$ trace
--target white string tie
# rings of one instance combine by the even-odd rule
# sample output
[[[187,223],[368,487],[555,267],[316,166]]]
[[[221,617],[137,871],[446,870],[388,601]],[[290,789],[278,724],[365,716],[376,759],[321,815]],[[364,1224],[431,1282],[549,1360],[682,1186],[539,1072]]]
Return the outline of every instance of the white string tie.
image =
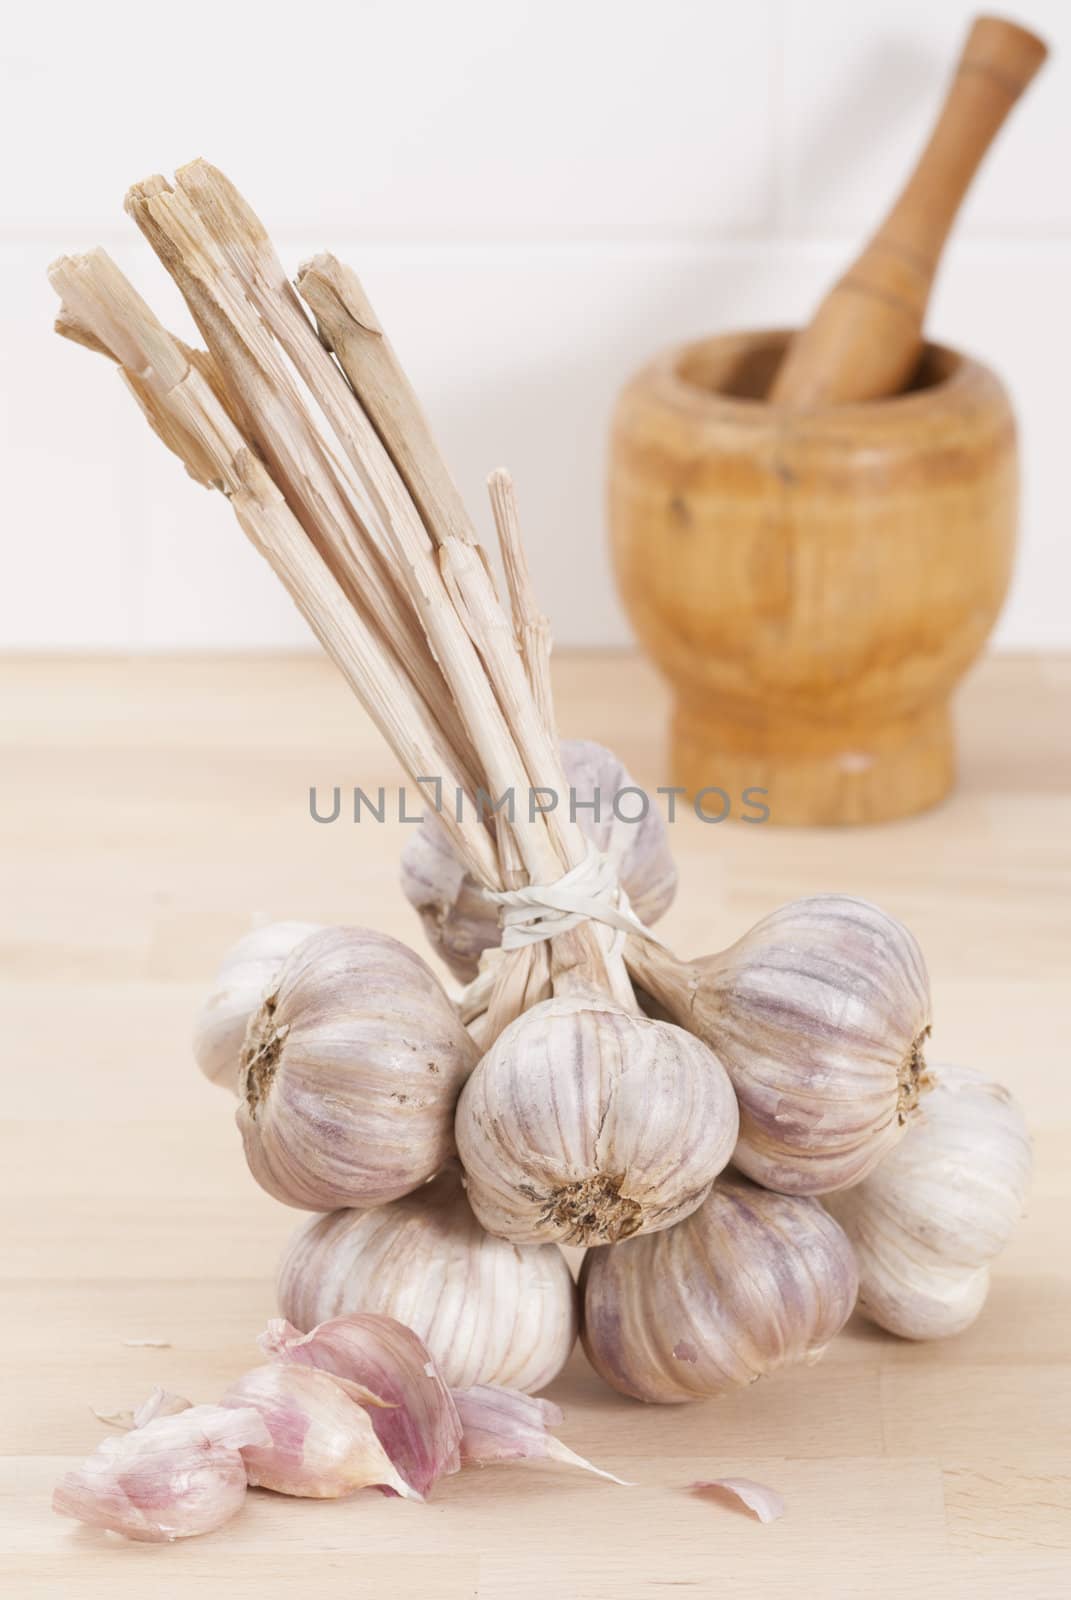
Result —
[[[623,935],[632,931],[650,939],[650,932],[631,909],[626,893],[619,884],[616,863],[589,842],[586,858],[552,883],[544,885],[531,884],[499,891],[484,890],[485,897],[499,906],[502,930],[501,949],[511,950],[551,939],[589,920],[607,925]]]

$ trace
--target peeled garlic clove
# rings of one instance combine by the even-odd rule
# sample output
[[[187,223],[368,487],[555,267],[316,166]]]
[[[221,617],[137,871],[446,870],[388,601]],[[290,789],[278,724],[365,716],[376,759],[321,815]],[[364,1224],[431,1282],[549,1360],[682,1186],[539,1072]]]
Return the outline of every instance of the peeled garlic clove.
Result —
[[[56,1513],[142,1541],[169,1541],[209,1532],[227,1521],[243,1506],[247,1485],[246,1469],[240,1449],[267,1444],[270,1435],[258,1411],[250,1407],[193,1406],[173,1415],[156,1415],[124,1435],[108,1437],[79,1467],[65,1475],[54,1492],[52,1505]]]
[[[737,1103],[723,1067],[705,1044],[679,1028],[634,1014],[596,996],[560,995],[533,1007],[502,1031],[468,1082],[458,1105],[456,1134],[473,1210],[482,1224],[496,1235],[518,1241],[555,1240],[573,1244],[596,1245],[667,1227],[696,1208],[731,1156],[738,1129]]]
[[[642,793],[622,763],[610,750],[590,740],[567,740],[560,743],[564,775],[573,793],[576,819],[583,833],[617,865],[620,882],[637,916],[649,927],[667,910],[676,890],[677,874],[669,846],[667,825],[657,807],[649,801],[644,815]],[[500,944],[501,932],[497,908],[486,900],[479,886],[464,870],[452,848],[448,834],[434,812],[429,812],[420,827],[412,832],[402,856],[401,881],[404,894],[419,913],[429,942],[454,974],[466,983],[476,977],[481,953]],[[568,815],[570,794],[557,797],[562,814]],[[598,792],[599,820],[590,808]],[[615,797],[622,816],[614,815]],[[517,805],[526,804],[526,797],[518,796]]]
[[[461,1424],[453,1397],[426,1346],[411,1329],[386,1316],[366,1313],[332,1318],[304,1335],[284,1319],[273,1319],[258,1342],[271,1359],[316,1368],[361,1384],[389,1404],[369,1412],[375,1434],[389,1458],[408,1484],[425,1496],[438,1477],[458,1471],[460,1463]]]
[[[514,1390],[493,1386],[478,1386],[470,1389],[454,1391],[454,1396],[462,1423],[461,1462],[464,1467],[533,1460],[547,1460],[577,1467],[619,1484],[625,1484],[623,1480],[594,1466],[571,1450],[548,1431],[563,1421],[561,1409],[549,1401],[536,1399]]]
[[[849,1239],[817,1201],[771,1193],[735,1175],[719,1178],[702,1206],[674,1228],[588,1253],[581,1268],[582,1340],[591,1364],[616,1390],[646,1402],[675,1403],[715,1396],[797,1362],[814,1362],[851,1314],[857,1292],[857,1270]]]
[[[867,901],[826,894],[792,902],[766,917],[725,952],[686,964],[651,946],[630,945],[629,964],[635,976],[676,1018],[715,1048],[730,1076],[740,1105],[740,1136],[733,1163],[760,1184],[787,1194],[824,1194],[859,1182],[899,1140],[927,1082],[922,1049],[932,1021],[927,970],[915,939],[903,925]]]
[[[1005,1088],[968,1069],[940,1065],[932,1070],[934,1083],[902,1141],[861,1184],[825,1202],[853,1243],[860,1266],[860,1310],[875,1323],[905,1338],[924,1339],[951,1336],[965,1329],[979,1314],[988,1293],[991,1261],[1001,1252],[1023,1211],[1029,1188],[1032,1161],[1030,1141],[1020,1110]]]
[[[225,1407],[254,1408],[266,1425],[269,1440],[249,1444],[242,1452],[249,1483],[293,1496],[313,1498],[337,1498],[366,1487],[386,1487],[405,1498],[420,1499],[419,1493],[402,1478],[377,1437],[367,1406],[381,1406],[382,1400],[360,1385],[304,1365],[277,1363],[254,1368],[232,1384],[220,1403]]]
[[[302,942],[284,962],[273,988],[250,1023],[243,1049],[238,1121],[250,1170],[265,1190],[286,1204],[315,1210],[377,1205],[417,1188],[442,1166],[453,1152],[453,1113],[458,1094],[476,1059],[476,1049],[454,1006],[425,962],[397,940],[363,928],[327,928]]]
[[[317,924],[296,921],[277,922],[254,930],[242,937],[226,954],[210,994],[197,1017],[193,1042],[194,1055],[201,1070],[212,1082],[238,1093],[241,1051],[249,1022],[274,984],[285,958],[304,940],[321,929]]]
[[[487,1234],[478,1224],[468,1203],[458,1167],[454,1163],[423,1189],[373,1211],[348,1210],[310,1220],[292,1239],[282,1261],[278,1289],[279,1309],[296,1327],[307,1330],[348,1312],[376,1312],[396,1319],[420,1336],[452,1389],[493,1382],[532,1392],[547,1386],[563,1367],[576,1341],[577,1292],[563,1255],[555,1245],[515,1246]]]

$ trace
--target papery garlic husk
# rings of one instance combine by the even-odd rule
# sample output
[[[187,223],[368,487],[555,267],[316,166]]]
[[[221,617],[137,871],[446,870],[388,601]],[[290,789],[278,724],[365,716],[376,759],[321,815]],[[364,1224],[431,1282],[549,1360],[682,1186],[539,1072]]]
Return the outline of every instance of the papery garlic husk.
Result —
[[[634,1014],[593,994],[562,994],[531,1008],[501,1033],[470,1078],[457,1107],[456,1135],[474,1214],[489,1231],[518,1242],[547,1241],[596,1246],[669,1226],[697,1207],[732,1154],[738,1131],[737,1106],[730,1082],[718,1059],[701,1041],[677,1027]]]
[[[310,1498],[338,1498],[367,1487],[387,1487],[403,1498],[422,1498],[397,1470],[376,1435],[369,1411],[386,1403],[361,1385],[314,1368],[296,1364],[274,1363],[251,1369],[230,1386],[220,1405],[256,1409],[266,1426],[270,1439],[242,1448],[249,1484],[294,1496]]]
[[[225,1523],[243,1506],[247,1487],[246,1467],[240,1449],[269,1442],[267,1427],[255,1407],[185,1406],[178,1414],[149,1414],[145,1406],[138,1411],[146,1419],[127,1434],[107,1438],[80,1466],[64,1475],[53,1495],[53,1509],[59,1514],[142,1541],[170,1541],[209,1532]]]
[[[563,1422],[563,1412],[554,1403],[498,1386],[477,1386],[470,1389],[453,1391],[462,1426],[461,1463],[465,1467],[526,1461],[548,1461],[577,1467],[619,1484],[626,1481],[596,1467],[573,1451],[548,1431]]]
[[[589,740],[564,740],[560,745],[564,777],[575,794],[576,820],[582,832],[616,865],[621,886],[638,918],[650,927],[672,903],[677,881],[665,820],[650,800],[645,814],[633,823],[614,816],[613,797],[638,787],[620,760],[608,748]],[[476,978],[482,952],[498,946],[502,937],[498,911],[458,860],[442,822],[432,810],[409,838],[401,859],[401,887],[420,916],[429,942],[454,974],[466,984]],[[625,816],[639,815],[641,808],[637,794],[629,794],[618,806]],[[599,821],[588,807],[598,791],[600,798]],[[570,795],[559,796],[558,805],[568,815]],[[515,804],[525,807],[528,797],[519,794]]]
[[[970,1069],[941,1065],[932,1069],[934,1083],[902,1141],[861,1184],[825,1202],[851,1240],[860,1266],[859,1310],[880,1326],[907,1339],[930,1339],[958,1334],[975,1320],[989,1291],[991,1261],[1001,1252],[1025,1207],[1031,1175],[1031,1145],[1021,1112],[1007,1090]]]
[[[249,1022],[273,987],[284,961],[299,944],[321,929],[321,925],[298,921],[282,921],[252,930],[236,942],[225,955],[209,996],[199,1012],[194,1028],[193,1049],[198,1066],[209,1080],[238,1094],[241,1064],[241,1052]]]
[[[446,1382],[424,1343],[415,1333],[392,1318],[374,1313],[355,1313],[328,1320],[304,1335],[283,1318],[273,1319],[257,1342],[272,1360],[316,1368],[360,1384],[388,1403],[368,1413],[378,1440],[401,1476],[419,1493],[425,1496],[438,1478],[459,1470],[462,1429],[457,1407]]]
[[[814,1362],[851,1314],[857,1291],[857,1269],[849,1239],[817,1200],[774,1194],[735,1174],[720,1177],[702,1207],[671,1229],[587,1253],[581,1269],[582,1343],[595,1370],[619,1392],[648,1402],[675,1403],[716,1396],[797,1362]]]
[[[304,1331],[348,1312],[378,1312],[412,1328],[429,1350],[451,1389],[494,1383],[532,1392],[545,1387],[561,1371],[575,1343],[578,1321],[576,1288],[562,1253],[554,1245],[514,1246],[487,1234],[471,1212],[458,1167],[453,1163],[436,1180],[417,1192],[372,1211],[345,1210],[309,1221],[291,1240],[281,1265],[277,1296],[283,1317]]]
[[[273,989],[251,1021],[243,1047],[238,1122],[251,1172],[266,1190],[287,1205],[326,1211],[348,1205],[375,1206],[415,1189],[433,1175],[453,1153],[453,1113],[459,1090],[476,1062],[476,1049],[454,1006],[425,962],[399,941],[365,928],[327,928],[301,943],[282,966]]]
[[[932,1022],[927,970],[916,940],[902,924],[866,901],[834,894],[796,900],[767,916],[725,952],[685,964],[641,939],[630,941],[628,961],[633,976],[682,1024],[716,1049],[731,1078],[740,1106],[740,1140],[732,1160],[739,1169],[766,1187],[788,1194],[825,1194],[859,1182],[900,1139],[927,1083],[923,1046]]]

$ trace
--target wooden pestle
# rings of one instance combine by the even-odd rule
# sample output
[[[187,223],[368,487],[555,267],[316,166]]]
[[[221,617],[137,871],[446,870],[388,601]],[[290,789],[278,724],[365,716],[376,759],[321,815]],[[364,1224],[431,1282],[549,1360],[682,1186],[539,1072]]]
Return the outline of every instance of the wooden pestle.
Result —
[[[911,380],[921,352],[923,320],[943,245],[973,176],[1010,110],[1045,60],[1048,47],[1032,32],[998,17],[980,16],[973,22],[934,131],[903,191],[864,250],[824,298],[809,324],[794,337],[770,387],[770,401],[795,409],[868,400],[897,393]]]

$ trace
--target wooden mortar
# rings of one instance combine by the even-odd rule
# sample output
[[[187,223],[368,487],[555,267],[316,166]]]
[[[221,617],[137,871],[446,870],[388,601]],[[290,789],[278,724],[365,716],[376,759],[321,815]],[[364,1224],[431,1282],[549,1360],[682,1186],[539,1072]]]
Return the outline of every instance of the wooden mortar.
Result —
[[[953,349],[927,343],[910,390],[894,397],[800,411],[763,400],[791,334],[768,331],[717,336],[665,353],[628,383],[619,401],[612,430],[610,512],[615,567],[624,602],[641,640],[673,686],[672,773],[691,794],[713,785],[727,793],[738,817],[745,788],[766,788],[772,821],[791,824],[868,823],[912,814],[940,801],[954,781],[954,748],[949,702],[956,682],[981,649],[1003,602],[1012,564],[1017,503],[1016,426],[1007,393],[988,367]]]

